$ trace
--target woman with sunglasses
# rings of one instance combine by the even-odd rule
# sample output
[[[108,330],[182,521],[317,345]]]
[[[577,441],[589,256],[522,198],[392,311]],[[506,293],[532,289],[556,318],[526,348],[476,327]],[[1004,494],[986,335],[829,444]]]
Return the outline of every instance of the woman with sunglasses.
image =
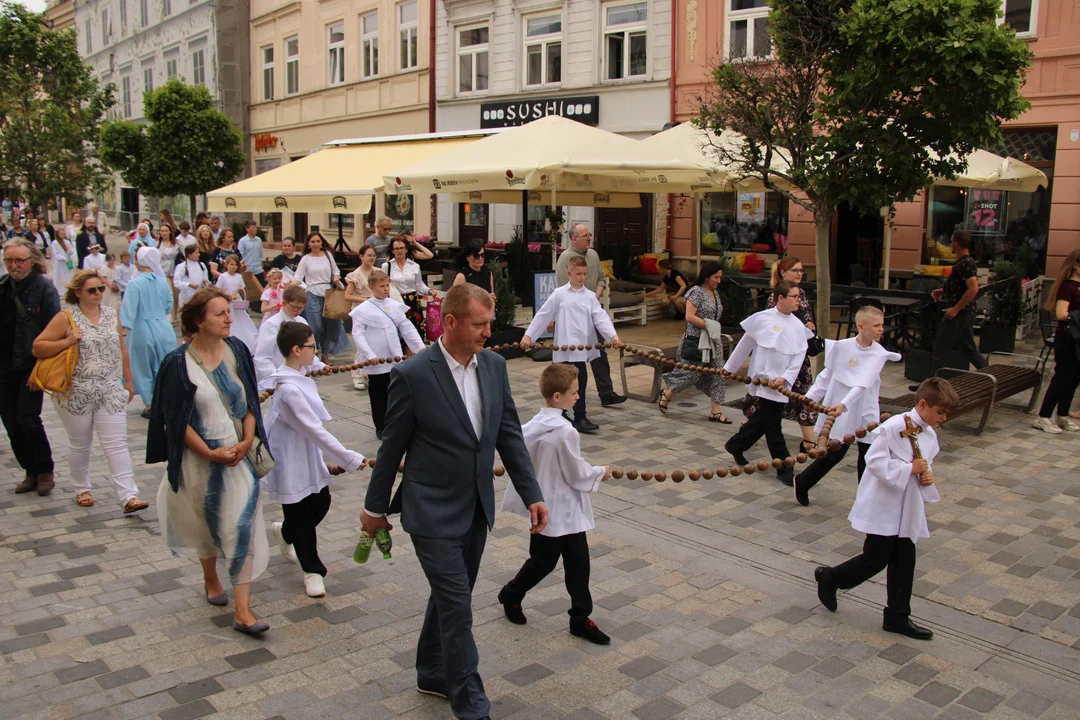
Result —
[[[140,499],[134,479],[132,460],[127,446],[126,407],[135,394],[129,358],[116,311],[102,304],[106,284],[94,270],[78,270],[66,287],[65,300],[70,307],[53,318],[33,344],[33,355],[38,358],[53,357],[73,345],[78,345],[78,360],[72,377],[71,392],[67,395],[54,395],[53,400],[68,437],[69,448],[68,459],[72,480],[77,492],[75,500],[80,507],[94,506],[90,476],[90,449],[95,431],[114,480],[123,512],[128,514],[148,508],[148,503]]]
[[[472,243],[464,248],[458,259],[458,265],[459,271],[454,279],[453,286],[469,283],[479,286],[490,293],[492,300],[496,298],[491,270],[485,264],[485,251],[483,245],[479,243]]]

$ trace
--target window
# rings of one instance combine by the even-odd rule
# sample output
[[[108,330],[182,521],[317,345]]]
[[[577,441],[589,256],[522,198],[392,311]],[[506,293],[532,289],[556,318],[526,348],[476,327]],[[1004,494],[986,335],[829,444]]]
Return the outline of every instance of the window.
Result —
[[[162,17],[164,18],[170,16],[172,11],[171,4],[171,0],[163,0],[162,9]]]
[[[772,53],[771,40],[767,32],[769,7],[766,0],[730,0],[730,11],[728,15],[728,41],[727,48],[728,58],[768,58]]]
[[[149,0],[140,0],[140,27],[144,28],[149,25],[149,12],[148,10]]]
[[[299,60],[298,37],[294,36],[285,40],[286,48],[286,95],[293,95],[299,93]]]
[[[1017,35],[1021,37],[1034,37],[1037,29],[1037,18],[1038,0],[1002,0],[1002,6],[1004,17],[1000,22],[1013,28]]]
[[[126,36],[127,22],[127,0],[120,0],[120,29],[121,37]]]
[[[92,37],[92,24],[90,19],[85,20],[85,31],[87,54],[91,54],[93,52]]]
[[[143,91],[144,95],[147,95],[153,91],[154,87],[154,72],[152,67],[143,68],[144,82]]]
[[[344,56],[345,52],[344,43],[344,23],[339,22],[328,27],[328,84],[332,86],[344,83]]]
[[[192,81],[194,85],[205,85],[205,50],[200,49],[192,52]]]
[[[750,249],[754,244],[764,244],[771,248],[767,251],[783,255],[787,248],[789,202],[785,196],[778,192],[742,193],[724,192],[704,194],[701,205],[700,255],[721,255],[734,248]]]
[[[399,50],[399,69],[403,70],[416,69],[417,63],[418,3],[414,0],[398,4]]]
[[[478,27],[467,28],[458,30],[458,46],[457,50],[458,70],[458,93],[470,93],[488,90],[488,45],[489,31],[487,25]]]
[[[109,36],[108,15],[108,9],[103,9],[101,13],[101,34],[103,46],[107,45]],[[89,33],[90,24],[89,20],[87,20],[86,25]]]
[[[526,71],[525,86],[534,86],[561,83],[561,15],[526,19],[526,48],[525,67]]]
[[[361,21],[362,49],[362,57],[361,76],[366,79],[377,76],[379,72],[378,65],[378,12],[372,12],[362,16]]]
[[[131,88],[130,76],[125,76],[121,78],[121,93],[123,116],[125,118],[130,118],[132,113]]]
[[[274,50],[273,46],[268,46],[261,49],[262,59],[262,74],[263,96],[263,101],[269,101],[274,99]]]
[[[175,58],[166,60],[166,69],[167,79],[171,79],[177,77],[177,60]]]
[[[604,8],[604,14],[606,80],[616,80],[645,75],[647,70],[647,49],[648,35],[646,27],[648,7],[648,2],[637,2],[632,4],[618,5],[610,5]]]

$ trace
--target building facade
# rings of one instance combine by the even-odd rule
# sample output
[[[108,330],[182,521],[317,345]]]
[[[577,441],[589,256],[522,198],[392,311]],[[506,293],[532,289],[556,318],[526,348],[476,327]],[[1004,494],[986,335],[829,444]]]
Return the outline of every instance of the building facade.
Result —
[[[434,130],[430,114],[431,0],[252,0],[250,23],[250,62],[252,70],[250,124],[252,136],[251,171],[255,175],[302,158],[332,140],[424,133]],[[371,230],[372,220],[385,213],[393,217],[395,228],[426,236],[430,231],[430,205],[417,208],[409,196],[378,195],[368,216],[293,213],[265,213],[259,224],[273,226],[276,235],[304,236],[312,228],[327,231],[327,237],[336,236],[340,219],[343,238],[355,248]]]
[[[436,123],[438,131],[455,131],[516,125],[549,114],[563,114],[612,132],[639,139],[659,131],[670,118],[672,30],[671,0],[598,0],[592,3],[566,0],[442,0],[436,8]],[[438,237],[445,241],[509,241],[515,227],[523,225],[522,210],[519,206],[451,202],[440,195],[438,215]],[[644,195],[641,209],[565,208],[565,228],[578,221],[591,223],[599,247],[618,238],[640,252],[653,249],[656,219],[663,220],[652,195]],[[549,224],[549,208],[529,206],[530,239]]]
[[[59,31],[71,29],[75,28],[74,5],[74,0],[50,0],[44,13],[45,19],[49,29]]]
[[[175,76],[192,85],[205,85],[219,107],[247,136],[249,85],[248,23],[249,9],[247,0],[77,0],[74,4],[74,22],[81,54],[100,82],[115,84],[117,103],[111,112],[111,117],[139,122],[143,117],[143,95]],[[143,198],[118,177],[114,194],[102,199],[102,204],[120,227],[125,229],[140,217],[155,211],[156,199]],[[181,200],[171,209],[182,216],[188,208],[187,200]]]
[[[987,148],[1028,162],[1046,172],[1050,186],[1035,193],[999,193],[991,199],[959,188],[933,187],[912,202],[897,205],[893,222],[890,267],[911,269],[914,264],[929,263],[955,227],[964,227],[973,233],[975,258],[983,265],[1023,244],[1031,248],[1042,271],[1055,274],[1064,256],[1080,244],[1080,17],[1072,0],[1002,0],[1003,20],[1031,45],[1035,58],[1022,91],[1033,107],[1020,118],[1004,126],[1005,148]],[[770,52],[765,26],[768,10],[765,0],[677,0],[675,26],[675,119],[685,121],[697,115],[698,99],[709,92],[710,72],[724,53],[737,52],[766,57]],[[700,200],[678,197],[672,205],[670,248],[675,256],[689,262],[717,255],[717,231],[732,224],[744,228],[744,207],[759,202],[765,213],[759,218],[810,266],[814,261],[814,225],[808,213],[770,192],[753,198],[717,193]],[[854,263],[867,244],[880,243],[884,223],[878,216],[865,217],[841,208],[833,222],[833,277],[843,283],[852,279],[850,263]]]

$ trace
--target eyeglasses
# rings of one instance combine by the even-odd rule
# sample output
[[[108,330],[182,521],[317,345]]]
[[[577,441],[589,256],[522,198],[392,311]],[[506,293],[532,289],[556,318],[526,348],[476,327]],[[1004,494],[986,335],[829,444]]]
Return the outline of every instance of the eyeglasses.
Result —
[[[3,262],[7,265],[12,265],[17,264],[26,263],[30,262],[30,258],[17,258],[5,257]]]
[[[297,305],[289,303],[286,303],[286,305],[298,313],[303,311],[307,305]]]
[[[105,286],[92,286],[88,287],[83,287],[82,290],[83,291],[93,295],[104,293],[105,289]]]
[[[804,274],[805,272],[806,271],[802,268],[794,268],[789,271],[791,272],[800,274]]]
[[[302,349],[313,349],[313,351],[316,347],[316,343],[308,343],[310,344],[306,344],[299,346]]]

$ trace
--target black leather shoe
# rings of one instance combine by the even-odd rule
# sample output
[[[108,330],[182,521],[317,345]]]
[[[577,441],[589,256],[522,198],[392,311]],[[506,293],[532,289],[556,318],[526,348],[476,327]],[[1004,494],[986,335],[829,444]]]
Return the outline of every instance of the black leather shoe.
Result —
[[[809,506],[809,502],[808,491],[804,488],[800,488],[800,475],[796,475],[793,479],[793,486],[795,499],[803,507]]]
[[[612,393],[611,395],[605,395],[601,397],[601,404],[603,407],[607,407],[620,404],[627,400],[627,396]]]
[[[822,605],[827,609],[833,612],[837,611],[837,606],[836,587],[833,581],[832,574],[832,568],[821,566],[815,569],[814,575],[817,585],[817,595]]]
[[[579,433],[588,434],[594,434],[600,427],[586,418],[582,418],[573,422],[573,426]]]
[[[885,620],[882,627],[884,631],[900,634],[914,639],[925,640],[930,640],[933,636],[933,632],[929,629],[917,625],[908,618],[903,621],[893,621]]]
[[[595,644],[602,645],[606,645],[610,643],[610,637],[601,631],[591,619],[586,619],[584,623],[578,624],[572,622],[570,626],[570,633],[575,636],[585,639]]]
[[[792,469],[784,467],[777,472],[777,478],[784,484],[790,487],[794,485],[794,474]]]
[[[527,624],[527,619],[523,612],[521,604],[515,603],[511,603],[506,600],[502,590],[498,596],[498,601],[502,606],[507,619],[514,624],[523,625]]]
[[[918,391],[918,390],[920,386],[918,385],[910,385],[912,386],[908,386],[909,391],[914,392]]]
[[[733,458],[738,465],[743,466],[749,464],[749,462],[743,453],[732,450],[726,442],[724,448]]]

